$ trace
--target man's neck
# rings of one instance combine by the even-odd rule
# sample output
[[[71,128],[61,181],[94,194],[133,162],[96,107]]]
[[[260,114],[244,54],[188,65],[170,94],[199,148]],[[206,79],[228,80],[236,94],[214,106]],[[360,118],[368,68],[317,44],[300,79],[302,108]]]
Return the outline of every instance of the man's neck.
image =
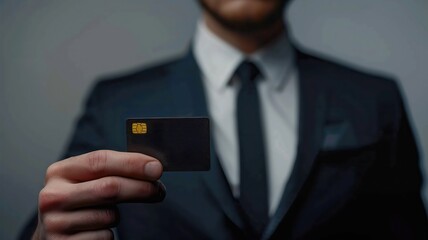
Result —
[[[222,39],[238,49],[244,53],[249,54],[253,53],[271,42],[285,30],[285,26],[282,18],[277,21],[270,26],[262,30],[249,33],[244,33],[231,30],[226,28],[207,13],[204,13],[203,18],[208,28],[215,34]]]

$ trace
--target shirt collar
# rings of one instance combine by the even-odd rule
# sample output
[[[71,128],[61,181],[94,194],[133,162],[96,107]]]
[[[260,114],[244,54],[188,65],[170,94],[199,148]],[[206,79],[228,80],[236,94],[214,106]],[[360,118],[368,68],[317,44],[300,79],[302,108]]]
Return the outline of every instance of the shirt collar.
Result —
[[[237,67],[244,58],[244,56],[241,52],[224,41],[217,36],[208,29],[203,21],[199,21],[198,23],[194,40],[194,50],[195,56],[205,78],[211,85],[217,89],[224,87],[226,87],[234,72]]]
[[[201,69],[205,79],[216,89],[221,89],[227,86],[234,72],[240,63],[246,58],[252,60],[259,67],[262,74],[273,88],[277,88],[281,87],[286,78],[284,77],[291,69],[293,63],[294,55],[291,45],[285,32],[273,42],[264,48],[257,51],[249,56],[246,55],[217,36],[209,30],[203,21],[199,21],[197,25],[193,46],[196,59]]]
[[[284,83],[287,78],[285,76],[291,72],[294,65],[294,52],[289,41],[288,34],[284,31],[278,38],[267,46],[251,55],[250,57],[259,67],[264,77],[267,81],[269,85],[276,89],[280,88]]]

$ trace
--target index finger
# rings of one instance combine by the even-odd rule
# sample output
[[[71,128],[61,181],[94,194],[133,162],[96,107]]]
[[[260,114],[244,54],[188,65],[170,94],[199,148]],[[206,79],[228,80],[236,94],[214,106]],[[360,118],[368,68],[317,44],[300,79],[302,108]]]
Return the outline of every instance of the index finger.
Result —
[[[72,157],[55,163],[50,166],[47,171],[46,177],[49,178],[57,177],[64,178],[72,182],[78,182],[87,181],[109,176],[117,176],[142,180],[154,181],[160,178],[163,170],[160,162],[156,159],[150,156],[138,153],[121,152],[106,150],[99,150],[96,151],[77,156]]]

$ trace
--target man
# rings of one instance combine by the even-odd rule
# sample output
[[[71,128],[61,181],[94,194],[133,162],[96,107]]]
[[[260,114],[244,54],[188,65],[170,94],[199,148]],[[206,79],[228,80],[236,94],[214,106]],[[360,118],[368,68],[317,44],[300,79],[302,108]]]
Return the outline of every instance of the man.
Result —
[[[290,45],[283,21],[283,9],[288,1],[202,0],[203,20],[198,27],[192,51],[182,58],[153,68],[98,83],[87,101],[86,110],[78,124],[65,159],[51,165],[46,172],[46,186],[40,191],[37,227],[33,235],[34,239],[112,239],[111,227],[117,226],[118,235],[123,239],[369,239],[427,239],[427,220],[420,196],[421,177],[419,172],[417,150],[397,86],[393,81],[366,74],[299,52]],[[211,172],[162,173],[162,167],[158,160],[146,155],[125,152],[124,120],[130,117],[202,116],[209,115],[213,126],[213,158]]]

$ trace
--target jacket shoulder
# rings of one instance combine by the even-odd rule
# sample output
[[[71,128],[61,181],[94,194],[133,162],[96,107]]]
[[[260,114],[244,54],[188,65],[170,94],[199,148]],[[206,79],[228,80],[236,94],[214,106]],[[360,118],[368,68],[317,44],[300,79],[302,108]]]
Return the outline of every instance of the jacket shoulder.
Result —
[[[366,69],[335,59],[315,53],[311,53],[309,54],[304,52],[298,51],[299,61],[311,66],[311,69],[318,72],[322,78],[323,84],[330,85],[330,87],[349,89],[349,90],[354,89],[355,91],[364,90],[364,92],[386,92],[395,91],[398,87],[397,81],[392,77],[386,74],[377,72],[373,70]]]
[[[319,85],[328,91],[327,92],[332,101],[337,101],[352,102],[359,105],[384,107],[390,109],[396,109],[402,102],[401,86],[393,77],[371,70],[361,68],[354,65],[345,63],[339,60],[317,54],[302,52],[298,50],[297,57],[299,65],[304,66],[304,71],[311,71],[316,74],[317,81],[320,81]]]
[[[133,71],[123,73],[108,77],[102,78],[94,83],[90,90],[86,100],[86,105],[93,103],[104,105],[119,104],[124,101],[128,101],[129,99],[140,98],[137,96],[145,95],[160,94],[168,88],[170,82],[169,79],[177,75],[171,73],[178,70],[181,62],[185,61],[184,57],[182,57],[177,57],[155,64],[137,69]]]
[[[102,78],[96,82],[93,88],[99,91],[117,91],[124,88],[132,88],[138,85],[145,84],[149,84],[152,82],[156,82],[158,83],[167,77],[169,72],[180,62],[183,61],[183,57],[176,57],[171,59],[158,63],[148,66],[143,67],[133,71],[123,73],[108,77]]]

